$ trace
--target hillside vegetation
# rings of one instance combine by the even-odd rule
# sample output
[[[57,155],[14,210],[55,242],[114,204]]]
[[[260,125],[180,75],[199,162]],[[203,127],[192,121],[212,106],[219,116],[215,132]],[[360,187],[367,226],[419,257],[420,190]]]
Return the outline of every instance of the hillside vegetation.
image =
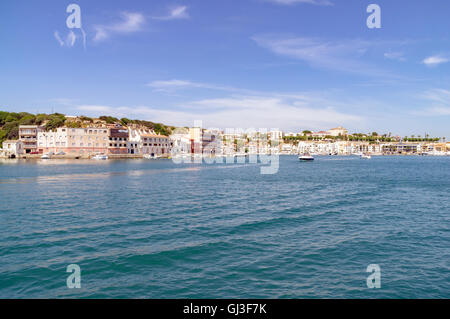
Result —
[[[33,114],[25,112],[10,112],[0,111],[0,148],[2,142],[8,139],[13,140],[19,138],[19,125],[42,125],[47,131],[54,130],[59,127],[65,126],[73,128],[79,128],[97,125],[112,124],[124,125],[122,126],[136,125],[153,130],[158,134],[166,135],[170,135],[172,131],[175,127],[143,120],[132,120],[125,118],[120,119],[110,116],[101,116],[98,118],[91,118],[86,116],[70,117],[66,118],[64,114],[57,113],[49,114]]]

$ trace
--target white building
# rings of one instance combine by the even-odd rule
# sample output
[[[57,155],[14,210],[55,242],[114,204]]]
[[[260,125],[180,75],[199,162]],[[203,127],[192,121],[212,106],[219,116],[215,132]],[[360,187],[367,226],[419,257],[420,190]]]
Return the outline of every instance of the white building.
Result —
[[[170,155],[173,143],[167,136],[156,134],[153,130],[139,129],[129,129],[129,140],[128,145],[129,149],[129,153],[134,154],[147,154],[153,156],[166,156]]]
[[[279,130],[272,130],[268,132],[268,136],[270,140],[281,141],[283,138],[283,132]]]
[[[89,127],[91,128],[74,128],[60,127],[54,132],[39,132],[37,136],[37,145],[39,152],[43,153],[50,152],[58,153],[60,151],[74,155],[85,155],[97,153],[106,153],[108,146],[108,130],[105,128]]]
[[[68,146],[68,139],[67,128],[58,128],[56,132],[41,132],[37,133],[37,148],[43,152],[47,152],[51,151],[55,153],[62,149],[66,149]]]
[[[348,130],[341,126],[335,128],[333,128],[328,131],[329,135],[337,137],[338,136],[343,136],[348,135]]]
[[[16,157],[22,154],[24,154],[24,146],[22,141],[18,140],[7,140],[2,143],[3,151],[4,155],[10,157]]]

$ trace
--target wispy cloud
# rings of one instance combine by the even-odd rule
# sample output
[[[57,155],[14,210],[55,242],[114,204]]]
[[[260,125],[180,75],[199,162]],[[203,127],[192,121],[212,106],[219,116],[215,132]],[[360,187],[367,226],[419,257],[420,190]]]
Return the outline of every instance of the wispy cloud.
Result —
[[[406,59],[403,52],[387,52],[383,54],[386,59],[395,60],[402,62],[406,61]]]
[[[300,37],[273,35],[252,36],[253,40],[259,45],[278,55],[305,61],[312,66],[346,72],[363,74],[373,76],[393,76],[376,66],[368,63],[363,59],[369,49],[384,45],[385,43],[361,40],[362,39],[340,40],[327,40],[315,38]]]
[[[110,106],[98,105],[81,105],[77,107],[77,109],[85,111],[94,112],[109,112],[112,110]]]
[[[440,64],[449,62],[449,59],[440,55],[435,55],[425,58],[423,61],[423,63],[428,66],[436,66]]]
[[[296,130],[303,128],[314,129],[347,124],[356,127],[365,121],[364,117],[351,113],[339,111],[341,103],[308,93],[301,94],[279,94],[227,96],[222,98],[202,99],[195,100],[174,106],[170,109],[163,109],[146,106],[121,106],[117,107],[102,105],[81,105],[76,108],[84,112],[90,112],[96,115],[109,114],[116,116],[139,117],[178,126],[192,125],[195,120],[202,120],[206,126],[224,128],[228,127],[255,128],[270,128],[277,127],[281,129]]]
[[[144,24],[146,20],[144,15],[138,12],[121,12],[121,21],[112,24],[106,25],[98,25],[94,27],[96,32],[93,41],[100,41],[104,40],[108,38],[114,34],[126,34],[141,31]]]
[[[154,19],[163,20],[168,20],[183,19],[187,19],[190,17],[187,11],[188,7],[186,6],[177,6],[170,9],[168,15],[159,17],[154,17]]]
[[[248,90],[241,89],[228,86],[223,86],[207,83],[189,81],[187,80],[172,79],[170,80],[157,80],[146,84],[146,86],[152,88],[156,91],[163,92],[173,92],[178,90],[193,89],[204,89],[224,91],[235,92],[248,92]]]
[[[287,5],[300,4],[298,3],[307,4],[320,5],[329,6],[334,4],[331,1],[327,0],[265,0],[276,4]]]
[[[62,46],[73,47],[76,41],[77,37],[73,31],[71,29],[64,40],[63,40],[60,35],[58,31],[56,31],[54,32],[54,36],[60,45],[62,48]]]
[[[422,110],[413,113],[417,115],[428,116],[433,116],[450,115],[450,91],[445,89],[431,89],[421,94],[419,97],[428,101],[429,105]]]

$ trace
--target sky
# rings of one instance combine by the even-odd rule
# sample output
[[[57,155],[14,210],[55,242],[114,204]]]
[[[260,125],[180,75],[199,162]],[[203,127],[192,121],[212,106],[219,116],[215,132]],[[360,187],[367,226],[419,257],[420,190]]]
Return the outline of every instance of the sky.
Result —
[[[2,0],[0,4],[0,110],[94,116],[107,115],[148,120],[176,126],[194,126],[194,122],[200,120],[205,128],[277,128],[287,132],[299,132],[303,130],[324,130],[341,125],[353,132],[377,132],[381,134],[450,136],[450,19],[450,1],[386,0],[142,0],[71,0],[42,0],[38,1]],[[381,28],[367,28],[368,6],[374,2],[381,8]],[[65,12],[70,3],[80,7],[81,28],[69,28],[66,21],[73,11]]]

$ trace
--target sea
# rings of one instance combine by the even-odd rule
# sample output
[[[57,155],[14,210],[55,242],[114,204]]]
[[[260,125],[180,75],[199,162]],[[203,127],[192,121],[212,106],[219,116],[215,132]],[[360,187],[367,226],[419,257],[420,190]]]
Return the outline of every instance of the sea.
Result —
[[[262,163],[177,163],[169,159],[147,160],[1,160],[0,165],[0,298],[392,298],[450,298],[450,157],[404,156],[374,156],[369,160],[353,156],[317,156],[314,162],[300,162],[296,156],[280,156],[278,172],[271,174],[261,174]]]

